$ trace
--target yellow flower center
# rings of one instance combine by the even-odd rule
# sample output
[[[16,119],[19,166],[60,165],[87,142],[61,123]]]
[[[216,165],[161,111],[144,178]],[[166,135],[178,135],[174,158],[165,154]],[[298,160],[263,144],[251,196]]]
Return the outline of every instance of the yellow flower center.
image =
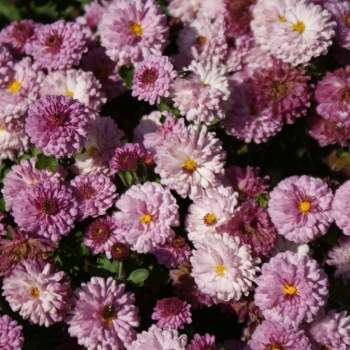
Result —
[[[88,152],[89,157],[93,157],[96,151],[98,150],[97,147],[93,146],[89,147],[87,150],[87,154]]]
[[[14,79],[8,84],[8,88],[12,94],[17,93],[21,86],[21,84],[18,80]]]
[[[308,214],[311,207],[311,205],[310,201],[306,198],[304,198],[299,205],[299,210],[303,212],[303,213],[307,215]]]
[[[292,295],[290,296],[297,294],[298,291],[296,287],[292,285],[283,285],[282,288],[283,292],[287,295]]]
[[[286,22],[286,20],[284,16],[279,16],[279,21],[282,22]]]
[[[205,87],[211,86],[210,85],[210,83],[206,82],[201,82],[201,85]]]
[[[300,21],[296,22],[298,23],[292,24],[292,26],[293,30],[299,33],[300,34],[302,34],[305,30],[305,26],[304,22]]]
[[[30,295],[33,297],[37,297],[35,298],[39,297],[40,293],[39,289],[36,287],[32,287],[34,288],[31,288]]]
[[[113,319],[115,319],[114,312],[115,314],[114,309],[112,305],[110,305],[105,308],[102,313],[102,318],[104,322],[107,326],[110,326],[112,323]]]
[[[3,131],[4,129],[2,125],[0,123],[0,131]]]
[[[252,232],[252,228],[249,226],[244,226],[244,230],[248,233],[251,233]]]
[[[190,173],[194,172],[197,168],[198,166],[196,162],[192,159],[188,158],[183,164],[183,165],[182,169],[186,172],[190,172]]]
[[[152,216],[148,213],[146,214],[144,214],[140,219],[140,223],[146,224],[146,225],[150,223],[152,220]]]
[[[204,223],[208,226],[214,225],[217,221],[216,215],[213,213],[209,213],[204,216]]]
[[[130,32],[135,35],[141,37],[143,33],[143,31],[142,27],[140,23],[130,22],[129,29],[130,27]]]
[[[37,182],[37,181],[33,179],[34,180],[31,180],[29,184],[32,185],[36,184]]]
[[[198,36],[196,39],[197,43],[200,45],[201,45],[205,44],[206,40],[206,37],[202,36]]]
[[[215,270],[217,273],[219,277],[222,277],[223,276],[225,271],[226,271],[226,267],[222,265],[217,265],[216,267],[215,265]]]
[[[66,97],[67,96],[73,97],[74,96],[74,92],[70,91],[71,90],[66,90],[65,93]]]

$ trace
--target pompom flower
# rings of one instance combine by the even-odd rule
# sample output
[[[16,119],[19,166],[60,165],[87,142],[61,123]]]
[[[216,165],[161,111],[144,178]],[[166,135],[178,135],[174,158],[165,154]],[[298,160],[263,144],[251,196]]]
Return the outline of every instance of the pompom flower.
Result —
[[[251,253],[250,246],[241,243],[237,237],[231,237],[226,234],[215,234],[208,236],[206,240],[197,244],[197,248],[190,259],[192,266],[192,275],[198,287],[202,292],[214,297],[220,301],[228,301],[232,299],[238,300],[243,295],[248,295],[256,274],[260,270],[257,266],[261,259],[252,258]]]
[[[350,236],[350,216],[348,212],[347,207],[349,199],[350,187],[350,181],[347,181],[339,187],[335,193],[332,209],[332,215],[338,227],[343,230],[343,233],[348,236]]]
[[[131,171],[135,171],[142,160],[146,153],[141,147],[137,144],[128,143],[118,148],[117,147],[114,154],[110,161],[111,174],[115,174],[117,172],[124,170]]]
[[[143,350],[151,347],[154,350],[163,350],[167,349],[176,350],[184,350],[187,343],[187,335],[179,335],[177,330],[167,329],[162,329],[156,326],[157,325],[152,325],[147,332],[143,331],[142,333],[137,335],[137,339],[128,346],[127,345],[127,350]]]
[[[333,195],[331,190],[326,183],[319,179],[304,175],[300,177],[293,176],[283,180],[277,185],[270,194],[268,212],[278,232],[286,238],[297,243],[306,243],[311,241],[316,238],[325,234],[333,220],[332,215],[332,209]]]
[[[75,289],[72,298],[75,307],[68,311],[65,321],[69,326],[68,331],[71,337],[77,337],[79,344],[87,348],[87,350],[104,349],[123,349],[135,339],[136,335],[134,328],[139,326],[138,315],[138,308],[134,306],[135,299],[134,294],[125,291],[125,285],[116,283],[115,279],[110,277],[106,280],[100,277],[92,277],[90,281],[82,284],[80,288]]]
[[[1,335],[0,340],[0,348],[7,350],[21,350],[23,345],[24,339],[22,329],[23,331],[23,327],[16,321],[7,315],[2,315],[4,316],[0,316],[0,331]]]
[[[161,176],[161,183],[171,189],[176,190],[178,194],[184,198],[188,195],[192,199],[203,196],[205,189],[216,187],[221,184],[220,176],[222,176],[224,171],[224,161],[226,154],[221,148],[222,143],[216,138],[214,133],[208,132],[204,125],[199,132],[196,126],[191,126],[184,128],[169,139],[164,141],[162,145],[158,148],[156,156],[156,165],[155,172]]]
[[[125,237],[126,242],[131,245],[131,249],[135,250],[140,253],[153,252],[156,247],[175,237],[175,234],[171,227],[179,226],[179,220],[178,207],[175,199],[171,194],[169,189],[165,189],[159,184],[152,182],[147,182],[142,185],[134,185],[123,194],[117,201],[115,205],[120,211],[113,214],[115,218],[123,223],[126,232]]]
[[[350,249],[350,237],[346,236],[340,236],[337,241],[337,245],[334,245],[328,253],[329,259],[326,260],[326,263],[331,266],[335,266],[336,268],[334,275],[336,278],[341,277],[344,283],[347,284],[350,280],[350,253],[349,255]]]
[[[189,324],[192,322],[190,309],[191,305],[184,301],[182,301],[176,297],[167,298],[158,300],[156,305],[153,310],[151,317],[152,319],[157,321],[157,326],[164,329],[183,329],[185,324]]]
[[[76,23],[60,20],[50,24],[42,25],[37,31],[32,44],[32,50],[31,54],[41,67],[49,70],[66,69],[70,68],[74,65],[78,65],[84,51],[86,51],[85,44],[85,39],[80,25]]]
[[[6,86],[9,82],[11,78],[12,69],[13,65],[13,58],[9,51],[8,50],[4,45],[0,43],[0,86],[1,88],[6,87]]]
[[[78,211],[77,220],[81,221],[90,216],[95,217],[106,214],[107,209],[113,205],[114,201],[118,194],[116,192],[116,186],[111,182],[110,178],[102,174],[91,174],[87,175],[80,175],[71,180],[70,185],[78,202]]]
[[[61,96],[47,95],[36,101],[30,106],[26,120],[26,124],[25,128],[31,139],[31,142],[36,145],[39,149],[42,149],[44,154],[48,156],[52,155],[57,158],[65,156],[72,156],[82,148],[85,143],[87,137],[89,124],[89,116],[84,107],[79,101],[75,100],[68,96]]]
[[[202,336],[198,334],[194,334],[194,336],[191,342],[186,348],[186,350],[217,350],[217,348],[215,344],[215,336],[211,336],[210,334],[206,333],[206,334]]]
[[[63,235],[67,235],[74,226],[74,222],[78,212],[78,203],[73,195],[71,190],[64,185],[59,183],[55,183],[48,180],[28,187],[20,192],[15,201],[12,209],[12,213],[15,221],[21,229],[50,239],[57,242]]]
[[[138,97],[138,100],[144,100],[148,102],[152,105],[160,102],[160,97],[169,97],[174,87],[174,79],[178,76],[167,56],[150,56],[137,66],[133,77],[132,92],[132,96]]]
[[[262,275],[257,278],[255,282],[258,286],[255,291],[255,303],[261,309],[264,316],[267,320],[295,326],[299,325],[302,321],[311,322],[320,308],[326,304],[328,297],[328,283],[327,276],[315,260],[311,259],[305,255],[300,257],[295,253],[289,251],[281,253],[270,259],[269,263],[265,263],[262,267]]]
[[[3,278],[3,292],[2,294],[10,305],[13,311],[19,311],[19,313],[24,319],[28,319],[34,324],[49,326],[56,322],[62,321],[66,314],[66,309],[69,308],[69,299],[71,291],[70,287],[68,283],[68,278],[63,271],[55,272],[54,265],[40,261],[34,260],[27,260],[16,266],[13,270],[10,276]]]

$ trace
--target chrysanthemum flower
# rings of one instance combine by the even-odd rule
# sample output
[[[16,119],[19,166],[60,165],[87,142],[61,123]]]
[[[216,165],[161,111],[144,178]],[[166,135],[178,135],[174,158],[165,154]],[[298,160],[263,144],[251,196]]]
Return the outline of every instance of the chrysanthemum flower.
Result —
[[[350,181],[347,181],[339,187],[336,192],[334,198],[332,210],[332,214],[335,221],[338,227],[343,230],[343,233],[348,236],[350,236],[350,219],[349,214],[347,208],[349,199],[350,187]]]
[[[0,43],[0,87],[2,88],[6,88],[11,78],[12,69],[13,65],[13,58],[9,51],[8,50],[4,45]]]
[[[22,329],[23,331],[23,327],[16,321],[7,315],[2,315],[4,316],[0,316],[0,331],[1,335],[0,340],[0,348],[7,350],[21,350],[23,345],[24,339]]]
[[[170,16],[180,20],[184,23],[189,23],[195,19],[199,8],[201,3],[201,0],[170,0],[168,8]]]
[[[75,157],[76,163],[71,166],[72,172],[80,174],[88,174],[92,173],[95,174],[100,173],[109,174],[110,170],[109,163],[117,148],[122,146],[120,140],[124,136],[124,132],[119,129],[117,125],[111,117],[101,117],[97,114],[96,117],[90,120],[90,126],[86,142],[84,146],[86,150],[86,152]]]
[[[183,329],[185,324],[189,324],[192,322],[190,309],[191,305],[184,301],[182,301],[176,297],[167,298],[158,300],[156,305],[153,310],[151,317],[152,319],[157,321],[157,326],[164,329]]]
[[[288,251],[284,253],[280,253],[262,266],[262,275],[257,278],[255,282],[258,286],[255,291],[255,303],[261,309],[265,319],[286,324],[295,326],[299,325],[302,321],[311,322],[320,308],[326,304],[328,297],[328,283],[327,276],[315,260],[311,259],[307,256],[298,257],[296,253]]]
[[[186,350],[217,350],[217,348],[215,344],[215,336],[211,336],[210,334],[206,333],[206,334],[202,336],[198,334],[194,334],[194,336],[191,342],[186,348]]]
[[[115,0],[109,6],[108,10],[103,15],[99,25],[99,29],[101,44],[107,49],[106,53],[112,60],[117,61],[119,66],[125,64],[141,62],[146,59],[151,55],[160,55],[167,43],[168,32],[168,28],[166,24],[166,18],[158,4],[153,0],[136,0],[131,2],[127,0]]]
[[[42,68],[46,68],[50,71],[53,70],[62,69],[61,70],[70,68],[74,65],[78,65],[83,53],[87,50],[85,46],[85,39],[80,25],[76,23],[60,20],[50,24],[42,25],[37,31],[32,44],[32,50],[31,54]]]
[[[87,247],[92,253],[94,255],[105,252],[108,259],[111,259],[112,255],[111,251],[114,244],[118,242],[125,242],[124,235],[124,229],[123,224],[114,218],[107,215],[98,218],[89,225],[86,229],[84,235],[84,243]]]
[[[103,94],[101,85],[97,78],[93,74],[92,72],[85,72],[79,69],[71,69],[64,71],[57,71],[51,72],[46,76],[41,85],[40,96],[51,95],[58,95],[69,96],[77,100],[93,111],[99,111],[101,107],[106,101],[106,99]]]
[[[30,137],[32,143],[42,150],[44,154],[48,156],[52,155],[57,158],[65,156],[72,156],[84,146],[88,132],[90,118],[83,104],[69,96],[64,96],[46,95],[32,104],[29,108],[25,127],[26,131]]]
[[[231,237],[227,234],[216,234],[208,236],[206,240],[197,244],[197,249],[193,251],[193,255],[190,259],[192,266],[192,275],[198,287],[202,292],[214,297],[220,301],[227,301],[233,299],[238,300],[243,295],[248,295],[256,274],[260,270],[257,266],[261,259],[252,258],[251,253],[250,246],[240,243],[239,237]]]
[[[4,276],[9,275],[14,268],[24,260],[36,259],[37,260],[44,260],[48,258],[48,253],[52,253],[57,246],[57,244],[48,239],[31,235],[22,231],[10,228],[12,239],[0,238],[0,251],[1,255],[0,276]]]
[[[152,252],[159,244],[163,244],[170,239],[174,238],[175,234],[171,227],[179,226],[179,220],[178,207],[175,199],[171,194],[169,189],[164,189],[161,185],[151,182],[147,182],[142,185],[134,185],[121,196],[117,201],[115,205],[120,211],[114,213],[114,217],[123,223],[126,231],[125,238],[126,242],[131,245],[131,249],[135,250],[140,253]]]
[[[330,310],[327,314],[322,307],[311,324],[305,326],[306,333],[310,340],[313,347],[312,349],[328,349],[347,350],[350,346],[350,318],[345,311],[338,313],[334,310]]]
[[[63,235],[67,235],[74,226],[74,222],[78,212],[78,203],[72,193],[71,189],[62,184],[53,182],[47,180],[25,188],[21,191],[14,202],[12,213],[15,221],[21,229],[50,239],[57,242]]]
[[[216,188],[206,190],[204,196],[194,200],[188,209],[188,214],[185,221],[185,227],[188,234],[188,238],[196,245],[197,242],[205,241],[207,236],[216,233],[216,229],[227,221],[233,214],[236,209],[238,193],[232,191],[232,188],[220,186]]]
[[[116,190],[116,186],[111,182],[110,178],[102,174],[89,174],[87,175],[80,175],[71,180],[70,185],[78,202],[78,211],[77,220],[81,221],[90,216],[95,217],[106,214],[106,210],[112,206],[117,195]]]
[[[20,164],[12,166],[10,171],[6,175],[3,180],[4,185],[2,190],[1,190],[5,200],[5,207],[6,211],[11,211],[14,202],[18,194],[21,190],[26,188],[32,185],[43,181],[48,180],[55,182],[59,182],[63,181],[66,173],[60,165],[55,172],[52,172],[47,169],[38,170],[35,168],[36,158],[32,158],[28,160],[26,159],[21,160]]]
[[[303,330],[295,328],[295,327],[265,320],[259,325],[258,325],[253,334],[251,339],[248,342],[247,350],[263,350],[270,349],[307,350],[311,350],[311,345]]]
[[[111,174],[115,174],[116,172],[124,170],[131,171],[135,171],[145,155],[146,152],[137,144],[128,143],[118,148],[117,147],[114,154],[110,161]]]
[[[129,350],[142,350],[146,349],[151,346],[153,350],[162,350],[166,349],[177,350],[185,350],[187,342],[187,335],[179,335],[177,330],[168,329],[164,329],[159,328],[155,325],[152,325],[147,332],[143,331],[141,334],[137,334],[137,339],[130,344],[127,348]]]
[[[349,255],[350,249],[350,237],[346,236],[340,236],[337,241],[337,245],[334,245],[328,253],[329,260],[328,258],[325,262],[329,265],[337,267],[334,274],[335,278],[342,277],[343,283],[347,285],[350,280],[350,253]]]
[[[178,194],[184,198],[188,195],[191,199],[198,198],[204,195],[204,189],[218,187],[221,183],[220,176],[224,174],[224,161],[226,154],[222,149],[221,142],[216,138],[214,133],[208,132],[204,125],[199,132],[196,126],[189,126],[182,129],[179,133],[173,134],[171,138],[164,141],[162,145],[158,148],[156,156],[156,165],[155,172],[159,174],[161,178],[161,183],[171,189],[176,190]]]
[[[112,258],[113,258],[120,261],[124,260],[128,257],[129,253],[129,250],[128,245],[118,241],[111,246],[109,251],[106,251],[106,255],[110,254]]]
[[[306,243],[316,238],[325,234],[333,220],[332,215],[332,209],[333,195],[331,190],[326,183],[319,179],[304,175],[300,177],[296,176],[289,177],[283,180],[277,185],[270,194],[268,212],[272,221],[275,225],[278,233],[284,236],[284,237],[297,243]]]
[[[191,254],[191,251],[189,247],[184,238],[180,236],[177,236],[170,241],[156,247],[154,253],[156,255],[158,263],[164,265],[168,268],[181,264],[188,259]]]
[[[24,319],[28,319],[35,324],[49,326],[64,319],[66,310],[69,306],[69,299],[71,291],[70,287],[68,283],[68,278],[63,271],[55,272],[55,268],[52,264],[41,261],[33,260],[27,260],[16,266],[13,270],[10,276],[3,278],[3,292],[2,294],[10,305],[13,311],[19,311],[19,313]]]
[[[134,306],[135,299],[134,294],[125,291],[125,285],[116,283],[115,279],[110,277],[106,280],[100,277],[92,277],[90,282],[84,283],[74,291],[73,296],[74,307],[66,313],[69,314],[64,321],[69,324],[68,331],[71,337],[77,337],[79,344],[85,346],[88,350],[103,349],[123,349],[135,339],[136,335],[134,328],[139,326],[138,315],[138,308]]]

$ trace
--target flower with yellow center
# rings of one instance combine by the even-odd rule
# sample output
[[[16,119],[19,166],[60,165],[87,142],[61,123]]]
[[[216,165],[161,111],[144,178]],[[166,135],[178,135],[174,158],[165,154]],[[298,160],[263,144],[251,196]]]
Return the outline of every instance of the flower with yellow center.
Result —
[[[147,214],[142,215],[139,221],[139,222],[147,225],[151,223],[152,219],[152,215],[149,214],[149,213],[145,213]]]
[[[211,226],[216,224],[217,220],[217,218],[215,214],[213,213],[209,213],[205,215],[203,219],[205,224],[208,226]]]
[[[74,96],[74,92],[71,91],[67,89],[65,92],[65,95],[68,96],[73,97]]]
[[[308,198],[303,198],[301,202],[300,202],[298,207],[300,211],[304,213],[306,215],[308,215],[309,212],[311,207],[311,204]]]
[[[294,24],[292,24],[292,29],[300,34],[303,34],[305,30],[305,26],[304,22],[300,21],[298,21]]]
[[[40,296],[40,292],[38,288],[36,287],[32,287],[30,291],[30,295],[33,297],[38,298]]]
[[[130,22],[129,26],[130,32],[131,33],[137,36],[141,37],[143,34],[143,29],[140,23]]]
[[[14,94],[18,92],[21,87],[21,82],[15,79],[13,79],[13,81],[12,79],[8,85],[8,88],[11,93]]]
[[[197,170],[198,165],[195,160],[188,158],[187,158],[185,162],[184,162],[182,167],[183,171],[187,173],[191,173]]]
[[[89,157],[93,157],[96,152],[97,150],[98,152],[98,148],[94,146],[90,146],[89,148],[88,146],[87,153],[89,156]]]
[[[285,294],[291,296],[292,296],[298,293],[298,291],[296,287],[292,285],[282,285],[282,289],[284,293]]]
[[[215,271],[217,272],[217,276],[222,277],[223,277],[225,271],[227,270],[225,266],[221,265],[217,265],[216,267],[215,265]]]

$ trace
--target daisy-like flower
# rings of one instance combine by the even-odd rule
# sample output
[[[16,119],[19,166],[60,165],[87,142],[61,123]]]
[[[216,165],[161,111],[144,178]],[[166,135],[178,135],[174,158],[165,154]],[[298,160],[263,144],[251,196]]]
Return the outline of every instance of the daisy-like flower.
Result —
[[[169,242],[164,243],[164,244],[157,247],[154,252],[157,258],[157,262],[164,265],[168,268],[181,264],[188,259],[191,254],[190,248],[183,237],[177,236]]]
[[[249,200],[244,202],[241,206],[228,221],[218,227],[217,228],[217,232],[222,233],[226,232],[231,236],[235,236],[239,237],[242,243],[250,245],[252,249],[252,254],[256,256],[263,255],[268,255],[271,250],[273,249],[276,238],[276,230],[269,217],[265,208],[261,207],[253,200]]]
[[[183,329],[185,324],[189,324],[192,323],[191,314],[190,310],[191,306],[188,302],[182,301],[176,297],[167,298],[158,300],[156,305],[153,310],[151,317],[152,319],[157,321],[157,326],[161,328],[168,329]]]
[[[264,316],[267,320],[295,326],[299,325],[302,321],[311,322],[320,308],[326,304],[328,297],[328,283],[327,276],[315,260],[311,259],[307,256],[298,257],[296,253],[288,251],[284,253],[280,253],[262,266],[262,275],[257,278],[255,282],[258,286],[255,291],[255,303],[261,309]]]
[[[101,107],[106,101],[106,99],[103,94],[101,85],[97,78],[93,74],[92,72],[85,72],[79,69],[70,69],[65,71],[57,71],[51,72],[46,76],[41,85],[40,96],[51,95],[58,95],[69,96],[76,99],[91,110],[94,111],[99,111]]]
[[[106,53],[113,60],[118,62],[118,66],[125,64],[141,62],[146,59],[151,55],[160,55],[167,44],[168,30],[166,23],[166,17],[157,3],[153,0],[136,0],[131,2],[127,0],[115,0],[109,5],[108,10],[103,15],[99,25],[99,31],[102,46],[106,48]]]
[[[135,171],[145,155],[146,152],[136,144],[128,143],[120,147],[116,148],[115,152],[110,162],[111,173],[112,175],[119,171],[125,170],[130,171]]]
[[[73,297],[74,307],[66,313],[69,314],[64,321],[69,324],[68,331],[71,337],[77,337],[79,344],[87,348],[87,350],[104,349],[124,349],[137,337],[134,328],[139,326],[138,315],[138,308],[134,306],[135,299],[134,294],[125,291],[125,284],[117,284],[115,280],[111,276],[106,280],[100,277],[92,277],[90,281],[81,285],[81,287],[74,290]]]
[[[350,245],[350,237],[346,236],[340,236],[337,241],[337,245],[334,245],[328,253],[329,260],[328,258],[325,262],[329,265],[337,267],[334,274],[335,278],[342,277],[343,283],[347,285],[350,280],[350,261],[349,257]]]
[[[8,315],[0,316],[0,330],[1,334],[0,341],[0,348],[8,350],[21,350],[23,345],[24,339],[22,330],[24,328],[20,325],[18,325],[18,322],[14,320]]]
[[[55,272],[55,268],[52,264],[41,261],[33,260],[27,260],[16,266],[13,270],[11,274],[3,279],[3,294],[13,311],[19,311],[19,313],[24,319],[28,319],[34,324],[49,326],[56,322],[62,321],[66,314],[66,310],[69,306],[69,299],[71,291],[68,281],[68,278],[63,271]]]
[[[36,33],[33,41],[31,54],[39,65],[43,68],[47,68],[49,71],[54,70],[61,69],[61,70],[70,68],[74,65],[78,65],[83,53],[87,50],[85,46],[85,39],[80,25],[76,23],[60,20],[53,23],[40,26]]]
[[[350,346],[350,318],[345,311],[338,313],[334,310],[330,310],[327,314],[325,310],[321,308],[312,323],[305,326],[307,335],[312,343],[314,349],[328,349],[347,350]]]
[[[70,185],[78,202],[78,211],[77,220],[81,221],[90,216],[95,217],[106,214],[106,210],[112,206],[117,195],[116,190],[116,186],[111,182],[110,178],[102,174],[89,174],[87,175],[80,175],[71,180]]]
[[[332,215],[338,227],[343,230],[343,233],[348,236],[350,236],[350,218],[347,209],[349,199],[350,189],[350,181],[347,181],[339,187],[335,193],[332,209]]]
[[[47,169],[39,170],[35,169],[36,158],[32,158],[28,160],[26,159],[21,160],[20,165],[13,165],[9,171],[4,178],[3,183],[4,185],[2,191],[5,201],[5,207],[6,211],[11,211],[14,202],[19,192],[27,187],[43,181],[48,180],[55,182],[62,182],[67,173],[63,169],[60,165],[55,172],[52,172]]]
[[[198,287],[202,292],[214,297],[219,301],[228,301],[232,299],[238,300],[243,295],[248,295],[256,274],[260,270],[257,266],[261,259],[256,258],[252,258],[251,253],[250,246],[240,243],[239,237],[231,237],[227,234],[215,234],[208,236],[206,240],[197,244],[197,248],[190,259],[192,266],[192,275]]]
[[[20,192],[15,201],[12,210],[12,214],[16,223],[22,229],[31,233],[51,239],[53,241],[58,241],[63,235],[67,235],[74,226],[74,222],[78,212],[78,203],[72,193],[71,189],[62,184],[53,182],[47,180],[28,187]]]
[[[195,18],[201,3],[201,0],[170,0],[168,8],[170,16],[180,20],[184,23],[189,23],[196,19]]]
[[[48,156],[52,155],[57,158],[65,156],[72,156],[81,149],[84,145],[87,137],[89,124],[89,114],[86,112],[83,104],[69,96],[64,96],[46,95],[33,103],[29,108],[25,127],[26,131],[30,137],[32,143],[42,150],[44,154]]]
[[[198,334],[194,334],[194,336],[191,342],[186,348],[186,350],[217,350],[217,348],[215,344],[215,336],[211,336],[210,334],[206,333],[206,334],[202,336]]]
[[[97,114],[94,118],[90,120],[90,126],[86,142],[85,143],[86,152],[75,157],[76,163],[70,167],[74,173],[81,174],[88,174],[92,173],[95,174],[100,173],[109,174],[110,172],[109,163],[117,148],[122,146],[120,140],[124,136],[124,132],[119,129],[114,121],[111,117],[101,117]]]
[[[251,339],[248,342],[247,350],[263,350],[270,349],[307,350],[311,350],[311,345],[303,330],[295,328],[295,327],[265,320],[259,325],[258,325],[253,334]]]
[[[181,132],[173,134],[171,138],[164,141],[162,145],[158,148],[156,156],[156,165],[155,172],[159,174],[161,178],[161,183],[171,189],[176,190],[178,194],[184,198],[188,195],[191,199],[198,198],[204,195],[204,189],[218,187],[221,183],[220,175],[223,176],[226,153],[222,149],[222,143],[216,138],[214,133],[208,132],[204,125],[199,132],[197,126],[191,126],[182,128]]]
[[[22,231],[10,228],[12,239],[0,238],[1,265],[0,266],[0,276],[4,276],[9,275],[14,268],[24,260],[36,259],[37,260],[43,260],[48,259],[48,254],[53,252],[56,247],[57,249],[57,244],[48,239],[34,236]]]
[[[111,246],[110,251],[106,251],[106,254],[108,258],[108,256],[107,254],[110,254],[112,258],[113,258],[120,261],[124,260],[128,257],[129,253],[129,249],[127,245],[121,242],[116,242]]]
[[[141,253],[153,252],[156,247],[175,237],[175,234],[171,227],[179,226],[179,220],[178,207],[175,199],[171,194],[169,189],[164,189],[161,185],[151,182],[147,182],[142,185],[134,185],[121,196],[117,201],[115,205],[120,211],[113,214],[115,218],[123,223],[126,232],[125,237],[126,242],[131,245],[131,249]]]
[[[185,227],[188,234],[188,238],[195,244],[204,241],[208,235],[216,233],[216,229],[227,221],[233,214],[237,206],[237,201],[238,193],[232,191],[232,188],[221,186],[206,190],[204,196],[194,200],[188,209],[188,214],[185,221]]]
[[[204,63],[192,61],[191,65],[183,70],[191,71],[190,75],[184,79],[177,79],[175,85],[175,90],[173,94],[174,107],[178,108],[183,116],[185,114],[187,121],[193,121],[197,124],[202,123],[210,124],[216,119],[224,119],[227,111],[229,110],[233,103],[231,96],[231,90],[229,84],[226,67],[217,63],[208,62]]]
[[[132,91],[132,96],[138,97],[138,100],[144,100],[148,102],[152,105],[160,102],[160,97],[169,97],[174,87],[174,79],[178,76],[172,64],[167,56],[154,56],[152,55],[147,57],[144,61],[137,65],[135,71],[133,78]]]
[[[282,235],[289,240],[299,243],[306,243],[311,241],[316,238],[325,234],[333,220],[332,215],[332,209],[333,195],[331,190],[326,183],[319,179],[304,175],[300,177],[293,176],[283,180],[277,185],[270,194],[268,212],[272,221],[276,227],[278,233]]]
[[[84,243],[87,247],[92,253],[94,255],[105,252],[108,259],[111,259],[112,255],[111,251],[115,243],[119,242],[120,243],[125,242],[124,237],[124,229],[123,224],[114,218],[107,215],[98,218],[94,221],[86,228],[84,236]]]
[[[146,349],[151,346],[153,350],[163,350],[167,349],[176,350],[185,350],[187,342],[187,335],[179,335],[177,330],[169,329],[162,329],[156,326],[157,325],[152,325],[147,332],[143,331],[141,334],[137,334],[137,339],[127,346],[127,350],[142,350]]]

